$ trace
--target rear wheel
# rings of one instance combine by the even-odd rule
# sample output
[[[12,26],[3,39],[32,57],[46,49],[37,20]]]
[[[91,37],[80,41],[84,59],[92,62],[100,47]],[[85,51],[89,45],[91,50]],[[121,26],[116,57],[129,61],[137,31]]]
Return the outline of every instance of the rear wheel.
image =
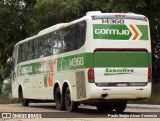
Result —
[[[64,100],[63,95],[60,94],[60,89],[61,88],[57,87],[55,93],[55,97],[56,109],[59,110],[64,110],[65,108]]]
[[[98,111],[103,112],[109,112],[113,111],[113,108],[111,104],[101,103],[100,103],[96,105]]]
[[[23,91],[21,89],[19,98],[22,105],[23,106],[28,106],[29,104],[29,99],[24,99],[23,95]]]
[[[127,101],[123,101],[125,102],[122,102],[114,104],[114,108],[117,113],[121,113],[126,109],[127,105]]]
[[[70,91],[68,86],[65,92],[65,104],[67,111],[72,112],[77,110],[78,108],[78,103],[71,101],[71,96]]]

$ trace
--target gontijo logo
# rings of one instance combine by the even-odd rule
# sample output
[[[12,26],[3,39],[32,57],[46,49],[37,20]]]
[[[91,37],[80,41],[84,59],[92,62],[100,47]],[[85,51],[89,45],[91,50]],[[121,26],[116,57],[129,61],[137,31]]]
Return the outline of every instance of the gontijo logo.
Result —
[[[95,34],[107,34],[112,35],[110,34],[117,35],[129,35],[130,33],[130,31],[129,30],[125,30],[111,29],[95,29]]]
[[[119,40],[148,40],[148,26],[146,25],[133,25],[131,24],[127,25],[123,24],[119,25],[107,24],[93,24],[93,38],[96,39],[102,39]]]

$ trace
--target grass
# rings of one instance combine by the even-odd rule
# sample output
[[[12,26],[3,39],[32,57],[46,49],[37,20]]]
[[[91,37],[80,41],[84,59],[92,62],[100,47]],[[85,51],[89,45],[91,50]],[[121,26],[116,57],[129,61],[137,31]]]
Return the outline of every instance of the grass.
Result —
[[[11,98],[9,94],[0,94],[0,104],[7,104],[14,103],[18,103],[18,99],[15,99]]]

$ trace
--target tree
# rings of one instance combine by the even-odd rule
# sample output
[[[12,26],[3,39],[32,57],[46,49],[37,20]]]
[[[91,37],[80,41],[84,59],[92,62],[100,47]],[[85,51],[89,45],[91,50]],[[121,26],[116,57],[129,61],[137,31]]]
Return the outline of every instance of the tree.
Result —
[[[36,34],[41,30],[48,27],[58,23],[68,22],[77,18],[80,16],[80,9],[81,7],[80,0],[38,0],[35,5],[34,8],[35,15],[34,16],[32,19],[32,23],[34,30],[33,32],[32,30],[32,34]]]
[[[19,14],[16,12],[18,12],[20,8],[19,7],[15,1],[4,0],[4,2],[0,2],[0,49],[1,47],[0,52],[0,73],[2,77],[6,77],[5,68],[6,59],[8,55],[11,55],[13,49],[13,45],[19,40],[20,40],[20,35],[17,33],[20,33],[20,26]]]
[[[160,76],[159,77],[160,69],[160,10],[159,5],[160,7],[160,1],[158,0],[128,0],[127,2],[124,0],[110,0],[108,3],[107,7],[106,7],[109,11],[114,12],[131,12],[145,15],[149,18],[150,24],[151,39],[152,45],[152,50],[153,70],[153,74],[154,82],[157,82],[159,80]]]
[[[32,7],[33,7],[36,0],[28,1],[30,0],[1,0],[0,3],[0,81],[1,81],[7,78],[9,75],[6,70],[5,67],[7,58],[12,55],[14,45],[19,41],[30,35],[26,32],[28,32],[26,28],[30,26],[28,25],[29,21],[29,18],[32,13],[33,12],[29,12],[33,10]]]
[[[150,22],[151,34],[152,40],[153,62],[154,76],[157,80],[160,70],[160,13],[160,1],[158,0],[101,0],[1,0],[0,3],[0,59],[0,78],[2,79],[6,78],[8,74],[5,70],[5,65],[8,55],[12,56],[13,47],[17,42],[30,36],[37,34],[41,30],[56,24],[59,23],[68,22],[81,17],[85,15],[87,11],[91,11],[96,10],[104,12],[119,12],[117,13],[126,12],[131,12],[145,15],[149,18]]]

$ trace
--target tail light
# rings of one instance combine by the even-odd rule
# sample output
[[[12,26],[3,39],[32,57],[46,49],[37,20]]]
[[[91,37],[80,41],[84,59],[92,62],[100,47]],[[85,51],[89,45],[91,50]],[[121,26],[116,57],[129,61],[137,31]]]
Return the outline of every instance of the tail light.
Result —
[[[88,71],[88,82],[90,83],[94,83],[95,81],[94,72],[94,68],[89,68]]]
[[[152,80],[152,68],[148,68],[148,81],[151,82]]]

